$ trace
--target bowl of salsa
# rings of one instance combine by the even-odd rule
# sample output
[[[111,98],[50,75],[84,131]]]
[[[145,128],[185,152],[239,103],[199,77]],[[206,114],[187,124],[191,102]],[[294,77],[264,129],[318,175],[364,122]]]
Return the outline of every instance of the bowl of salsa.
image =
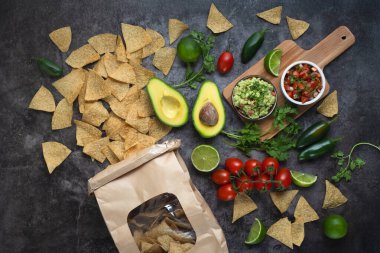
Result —
[[[292,103],[299,105],[308,105],[314,103],[319,100],[322,96],[325,89],[325,77],[322,70],[315,63],[308,61],[297,61],[288,66],[285,70],[282,75],[281,82],[281,90],[286,99]]]

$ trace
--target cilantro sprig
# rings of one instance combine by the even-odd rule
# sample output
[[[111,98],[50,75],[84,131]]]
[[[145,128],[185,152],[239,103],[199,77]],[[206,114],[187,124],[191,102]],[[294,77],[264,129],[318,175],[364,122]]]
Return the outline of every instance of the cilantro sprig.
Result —
[[[228,137],[234,140],[234,143],[226,142],[229,145],[235,147],[248,156],[252,150],[264,151],[269,155],[276,158],[280,161],[287,160],[289,156],[288,152],[296,146],[297,138],[301,130],[300,125],[294,120],[293,116],[298,112],[297,108],[288,105],[276,108],[274,115],[274,120],[270,129],[263,134],[257,124],[248,123],[241,129],[235,132],[221,131]],[[261,138],[273,131],[275,128],[283,131],[273,138],[262,141]],[[288,126],[284,127],[287,122]]]
[[[187,64],[185,76],[185,80],[179,84],[171,85],[175,88],[189,87],[193,89],[197,89],[197,84],[205,80],[205,73],[209,74],[215,72],[215,56],[210,53],[214,46],[215,40],[215,36],[211,35],[207,37],[204,33],[196,31],[191,31],[190,35],[199,45],[201,49],[203,62],[202,61],[202,66],[198,72],[194,72],[194,71],[189,63]]]
[[[363,168],[365,164],[366,164],[364,160],[360,158],[353,159],[352,156],[353,153],[356,148],[362,145],[365,145],[373,147],[380,151],[380,146],[377,146],[371,143],[365,142],[359,142],[352,147],[350,153],[346,156],[342,151],[338,151],[331,155],[331,157],[337,160],[337,164],[339,168],[339,170],[336,175],[332,176],[332,178],[331,178],[334,182],[338,182],[345,178],[346,181],[350,181],[352,177],[352,172],[356,171],[355,170]]]

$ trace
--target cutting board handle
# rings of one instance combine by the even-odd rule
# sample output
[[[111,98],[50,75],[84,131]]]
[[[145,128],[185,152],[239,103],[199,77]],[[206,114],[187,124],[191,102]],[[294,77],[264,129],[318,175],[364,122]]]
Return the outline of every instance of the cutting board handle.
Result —
[[[306,52],[303,59],[313,61],[322,68],[323,68],[355,43],[355,36],[351,32],[346,26],[340,26],[311,49]]]

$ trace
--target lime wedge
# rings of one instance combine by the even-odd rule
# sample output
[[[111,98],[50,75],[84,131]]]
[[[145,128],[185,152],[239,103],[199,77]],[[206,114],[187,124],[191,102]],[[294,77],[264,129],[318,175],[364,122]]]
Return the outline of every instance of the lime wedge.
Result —
[[[193,149],[191,156],[191,160],[194,166],[198,171],[205,172],[209,172],[216,168],[219,165],[220,159],[218,151],[212,146],[208,145],[200,145]]]
[[[291,170],[291,172],[292,182],[296,185],[300,187],[309,187],[313,185],[317,180],[318,177],[313,175],[297,171]]]
[[[267,72],[275,76],[278,76],[279,74],[281,59],[282,54],[282,50],[280,49],[272,49],[265,57],[264,62],[264,66]]]
[[[266,229],[265,227],[259,219],[255,218],[255,220],[251,227],[250,231],[246,240],[245,239],[245,243],[250,245],[257,244],[258,244],[264,240],[266,233]]]

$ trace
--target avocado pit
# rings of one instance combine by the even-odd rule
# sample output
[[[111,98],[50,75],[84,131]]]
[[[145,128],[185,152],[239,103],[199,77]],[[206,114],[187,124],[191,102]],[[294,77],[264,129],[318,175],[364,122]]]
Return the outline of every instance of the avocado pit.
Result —
[[[204,104],[200,111],[199,116],[200,121],[205,125],[210,126],[214,126],[218,123],[219,117],[218,111],[217,110],[213,104],[209,102],[205,103],[207,104]]]

